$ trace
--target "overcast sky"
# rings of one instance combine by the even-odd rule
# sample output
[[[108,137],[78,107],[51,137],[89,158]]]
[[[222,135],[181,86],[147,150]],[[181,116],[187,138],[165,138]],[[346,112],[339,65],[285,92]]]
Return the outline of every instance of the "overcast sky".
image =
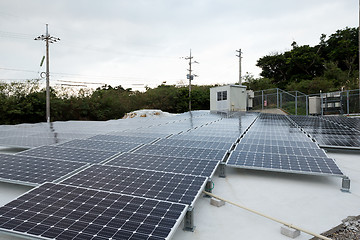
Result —
[[[191,48],[194,59],[200,63],[193,66],[194,73],[200,76],[193,80],[193,84],[235,83],[238,79],[239,60],[236,56],[235,50],[241,48],[243,53],[242,66],[243,75],[248,72],[258,77],[260,69],[255,66],[258,59],[271,53],[289,51],[294,40],[300,45],[308,44],[312,46],[318,43],[321,33],[329,35],[342,28],[358,26],[359,1],[355,0],[275,0],[271,1],[265,0],[108,0],[104,1],[66,0],[53,1],[37,0],[0,0],[0,81],[20,80],[38,78],[40,72],[45,71],[45,65],[40,69],[40,62],[45,52],[45,42],[32,40],[45,32],[45,24],[48,23],[50,35],[61,38],[61,42],[50,45],[50,68],[52,85],[66,83],[65,81],[105,83],[114,86],[121,85],[126,88],[140,89],[145,86],[155,87],[165,81],[168,85],[186,82],[188,63],[183,57],[187,57]]]

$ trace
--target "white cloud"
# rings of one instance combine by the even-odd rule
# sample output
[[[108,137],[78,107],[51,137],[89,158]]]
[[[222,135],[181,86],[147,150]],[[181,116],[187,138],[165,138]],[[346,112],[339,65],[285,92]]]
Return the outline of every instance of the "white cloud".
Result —
[[[235,56],[235,50],[239,48],[243,49],[243,73],[250,72],[256,75],[261,71],[255,65],[259,58],[275,51],[281,52],[289,49],[292,41],[311,45],[318,44],[321,33],[330,34],[347,26],[354,27],[358,24],[358,5],[357,1],[318,0],[290,1],[279,0],[275,1],[255,0],[251,1],[241,0],[141,0],[127,1],[123,0],[93,1],[55,1],[50,4],[44,0],[27,1],[22,0],[0,2],[0,50],[1,54],[0,67],[35,70],[35,73],[0,70],[0,78],[35,78],[41,57],[44,53],[44,43],[33,41],[31,36],[35,37],[45,32],[45,23],[49,23],[50,33],[62,39],[59,43],[51,44],[51,72],[56,73],[70,73],[84,75],[81,80],[86,77],[91,81],[100,82],[98,77],[91,78],[86,76],[109,76],[104,81],[109,84],[133,87],[133,83],[155,86],[163,82],[174,83],[180,80],[186,80],[187,62],[178,58],[188,56],[190,47],[200,64],[194,66],[194,70],[200,77],[195,79],[194,84],[232,83],[238,81],[238,60]],[[9,37],[5,32],[20,33],[19,37]],[[80,75],[67,75],[68,79],[76,80]],[[53,74],[55,79],[65,76]]]

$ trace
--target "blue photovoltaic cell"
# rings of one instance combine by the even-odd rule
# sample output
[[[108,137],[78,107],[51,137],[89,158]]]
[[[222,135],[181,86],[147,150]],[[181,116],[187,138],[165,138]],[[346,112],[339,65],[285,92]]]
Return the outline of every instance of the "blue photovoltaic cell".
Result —
[[[347,149],[345,148],[354,149],[360,149],[360,143],[359,130],[357,130],[356,126],[360,126],[359,124],[360,120],[355,120],[350,118],[339,116],[324,117],[310,116],[290,116],[291,119],[302,128],[315,139],[318,144],[323,147],[338,148]]]
[[[0,154],[0,178],[5,181],[14,182],[19,182],[23,184],[30,185],[35,185],[40,184],[46,182],[51,182],[68,174],[86,165],[85,163],[74,162],[41,158],[14,155]]]
[[[141,144],[137,143],[121,142],[98,141],[95,140],[81,139],[76,139],[56,146],[63,147],[71,148],[84,149],[97,150],[115,152],[127,152],[132,150],[141,145]]]
[[[298,173],[316,174],[321,175],[321,174],[332,175],[342,175],[342,172],[331,158],[323,157],[301,156],[291,155],[277,154],[261,153],[245,152],[235,151],[231,153],[226,165],[241,168],[259,169],[265,170],[280,171]]]
[[[164,145],[182,147],[198,148],[211,149],[230,150],[233,144],[234,143],[224,142],[217,142],[199,141],[189,140],[171,139],[161,139],[154,144],[159,145]]]
[[[63,184],[71,185],[102,190],[138,196],[187,204],[191,205],[202,189],[207,180],[206,177],[171,173],[145,170],[101,165],[92,165],[92,166],[62,181]]]
[[[272,146],[294,147],[305,148],[319,148],[319,145],[318,147],[317,143],[310,141],[294,141],[282,140],[266,139],[268,140],[262,139],[257,139],[251,138],[253,139],[242,138],[239,144],[261,145]]]
[[[90,163],[99,163],[112,157],[119,153],[115,152],[109,152],[96,150],[82,149],[67,148],[63,147],[51,146],[43,146],[40,147],[24,151],[17,154],[23,156],[31,156],[52,159],[56,159],[72,161]]]
[[[166,156],[183,157],[195,159],[204,159],[208,160],[221,161],[224,157],[227,151],[225,150],[215,150],[195,148],[183,147],[164,146],[158,145],[145,145],[141,147],[134,151],[134,153],[138,153],[154,155],[161,156]]]
[[[91,140],[103,141],[120,142],[129,142],[142,144],[146,143],[150,143],[157,139],[156,137],[148,137],[130,136],[112,135],[97,135],[90,138],[88,139]]]
[[[327,157],[326,153],[316,145],[312,141],[309,137],[294,126],[286,116],[275,115],[271,114],[261,114],[237,145],[235,149],[231,154],[227,161],[227,165],[234,167],[285,172],[322,175],[322,174],[331,175],[342,175],[341,171],[332,159]]]
[[[123,153],[106,163],[106,165],[110,165],[150,170],[178,173],[194,175],[199,176],[211,177],[216,169],[219,163],[218,161],[211,161],[199,159],[184,158],[167,156],[159,156],[143,154],[131,153]]]
[[[280,154],[293,155],[305,156],[322,157],[327,157],[326,153],[322,149],[318,148],[310,148],[288,147],[279,146],[263,145],[245,144],[239,143],[235,149],[235,151],[247,152],[262,153]]]
[[[185,133],[185,134],[174,135],[168,138],[169,139],[173,139],[188,140],[199,141],[218,142],[224,142],[233,143],[239,138],[237,137],[229,137],[223,136],[219,137],[215,136],[203,136],[197,135],[199,136],[194,135],[190,135]]]
[[[7,231],[13,233],[20,233],[28,238],[36,238],[34,237],[62,240],[81,240],[90,239],[94,240],[117,239],[146,239],[153,240],[168,239],[172,234],[183,217],[187,207],[186,205],[113,193],[58,184],[47,183],[38,187],[0,208],[0,230]]]

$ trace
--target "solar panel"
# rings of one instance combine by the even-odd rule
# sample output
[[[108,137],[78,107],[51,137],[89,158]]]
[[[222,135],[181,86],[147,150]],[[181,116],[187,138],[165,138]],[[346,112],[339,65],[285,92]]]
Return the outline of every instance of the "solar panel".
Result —
[[[294,147],[276,146],[262,145],[246,144],[242,144],[242,143],[237,145],[235,149],[235,151],[249,152],[262,153],[280,154],[293,155],[307,156],[320,157],[327,157],[326,153],[322,149],[318,148],[304,148]]]
[[[26,156],[0,154],[0,179],[7,182],[14,182],[19,184],[30,185],[36,185],[41,184],[45,182],[51,182],[65,176],[86,165],[85,163],[74,162],[41,158],[38,158]]]
[[[110,152],[94,150],[82,149],[67,148],[54,146],[44,146],[35,148],[18,153],[17,155],[38,157],[52,159],[57,159],[70,161],[90,163],[99,163],[108,159],[119,153],[115,152]]]
[[[178,174],[165,172],[153,171],[129,168],[101,165],[93,165],[61,182],[64,184],[71,185],[120,193],[144,197],[191,205],[193,203],[204,187],[207,180],[207,177]]]
[[[256,139],[254,138],[250,139],[244,138],[238,143],[241,144],[261,145],[276,146],[292,147],[307,148],[319,148],[317,144],[317,143],[310,141],[292,141],[284,140],[266,139],[268,140],[262,139]]]
[[[162,139],[153,144],[160,145],[176,146],[183,147],[198,148],[211,149],[215,149],[230,150],[233,144],[234,143],[228,142],[217,142],[199,141],[189,140],[171,139]]]
[[[166,146],[156,145],[144,145],[133,152],[136,153],[148,154],[150,155],[165,156],[184,157],[194,159],[203,159],[217,161],[221,161],[224,157],[227,151],[225,150],[215,150],[195,148],[181,147]]]
[[[360,149],[360,140],[359,133],[354,127],[357,125],[347,125],[348,122],[352,122],[352,120],[348,120],[348,118],[335,116],[329,117],[298,116],[291,116],[289,117],[301,127],[315,139],[321,147],[332,147],[337,148],[337,147],[354,149]]]
[[[185,133],[188,135],[195,136],[207,136],[222,137],[224,136],[233,138],[237,138],[241,135],[242,131],[241,133],[238,128],[237,130],[235,126],[233,129],[229,131],[230,130],[224,131],[226,130],[218,130],[210,128],[205,128],[200,130],[200,128],[194,129]]]
[[[231,154],[226,164],[233,167],[241,168],[254,169],[275,171],[279,171],[295,173],[302,173],[320,175],[342,175],[342,172],[331,158],[323,157],[302,156],[298,155],[291,155],[263,153],[243,152],[237,151],[231,152]]]
[[[0,137],[0,145],[2,146],[17,147],[26,148],[39,147],[39,146],[55,144],[63,142],[68,141],[68,139],[60,138],[48,138],[32,136],[12,136],[10,137]]]
[[[250,131],[246,133],[245,136],[248,139],[258,139],[273,140],[292,141],[309,141],[310,139],[305,134],[301,135],[293,135],[295,136],[289,135],[279,135],[265,134],[265,133],[261,135],[262,134],[254,134]]]
[[[172,134],[168,133],[163,133],[155,132],[155,130],[152,130],[152,132],[146,132],[142,130],[144,129],[136,129],[138,130],[134,130],[125,132],[113,132],[107,133],[108,135],[123,136],[133,136],[137,137],[142,136],[140,137],[155,138],[161,138],[166,137]]]
[[[157,139],[156,137],[148,137],[130,136],[112,135],[97,135],[90,138],[88,139],[91,140],[106,141],[121,142],[125,142],[142,143],[150,143]]]
[[[159,156],[143,154],[131,153],[123,153],[106,163],[106,165],[110,165],[150,170],[178,173],[194,175],[199,176],[212,177],[219,163],[218,161],[211,161],[199,159],[184,158],[167,156]]]
[[[118,142],[98,141],[94,140],[82,139],[76,139],[58,145],[56,146],[70,148],[84,149],[97,150],[115,152],[127,152],[132,150],[141,145],[140,143]]]
[[[148,239],[157,240],[170,238],[176,229],[184,215],[187,207],[186,205],[131,196],[58,184],[47,183],[23,195],[17,199],[0,208],[0,229],[7,232],[20,234],[28,238],[65,239],[79,240],[90,239],[98,240],[113,239]]]
[[[359,149],[360,147],[360,137],[358,136],[353,136],[333,135],[329,135],[315,134],[317,135],[313,135],[313,136],[321,147],[325,146],[334,147],[342,147],[355,148]]]
[[[199,141],[218,142],[224,142],[233,143],[239,138],[237,137],[229,137],[221,136],[223,137],[213,136],[201,136],[189,135],[185,133],[183,134],[174,135],[168,138],[169,139],[173,139],[188,140]]]
[[[322,119],[333,122],[339,124],[340,124],[348,128],[350,128],[359,132],[360,132],[360,119],[358,118],[354,118],[342,116],[323,116]]]

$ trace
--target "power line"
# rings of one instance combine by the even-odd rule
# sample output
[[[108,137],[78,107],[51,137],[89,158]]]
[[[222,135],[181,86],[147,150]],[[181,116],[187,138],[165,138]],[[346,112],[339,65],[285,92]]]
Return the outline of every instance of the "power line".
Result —
[[[28,40],[33,38],[33,36],[29,34],[19,33],[3,31],[0,31],[0,37],[2,38],[6,38],[23,39]]]

